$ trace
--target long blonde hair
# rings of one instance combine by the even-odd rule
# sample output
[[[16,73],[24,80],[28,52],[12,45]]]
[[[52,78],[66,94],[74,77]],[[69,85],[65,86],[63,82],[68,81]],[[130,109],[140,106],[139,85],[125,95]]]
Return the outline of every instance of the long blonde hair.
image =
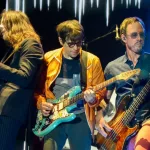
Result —
[[[1,24],[5,27],[6,33],[6,40],[12,45],[14,49],[18,49],[21,44],[22,43],[24,39],[31,38],[37,40],[40,44],[40,38],[38,34],[35,31],[31,24],[29,19],[26,14],[20,11],[19,11],[7,10],[9,11],[4,11],[1,15]]]

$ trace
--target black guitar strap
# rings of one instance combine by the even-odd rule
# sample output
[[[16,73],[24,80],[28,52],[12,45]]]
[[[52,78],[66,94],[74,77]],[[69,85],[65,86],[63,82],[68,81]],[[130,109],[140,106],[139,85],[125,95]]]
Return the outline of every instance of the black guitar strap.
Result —
[[[81,84],[82,90],[86,88],[87,84],[87,52],[82,50],[81,57]]]
[[[10,53],[11,49],[8,49],[8,50],[0,62],[1,62],[4,64],[14,55],[15,52],[17,52],[14,50]],[[9,56],[7,57],[7,56]],[[10,54],[9,53],[10,53]],[[9,55],[8,54],[9,54]]]

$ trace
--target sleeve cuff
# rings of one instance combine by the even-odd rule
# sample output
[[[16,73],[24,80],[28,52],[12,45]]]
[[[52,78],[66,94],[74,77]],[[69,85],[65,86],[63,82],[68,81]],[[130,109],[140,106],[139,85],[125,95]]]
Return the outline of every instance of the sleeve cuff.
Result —
[[[95,100],[95,101],[91,103],[88,103],[89,107],[97,107],[99,105],[99,101],[96,97]]]
[[[42,102],[46,102],[46,101],[45,97],[41,96],[39,96],[37,103],[37,109],[41,109],[40,108]]]

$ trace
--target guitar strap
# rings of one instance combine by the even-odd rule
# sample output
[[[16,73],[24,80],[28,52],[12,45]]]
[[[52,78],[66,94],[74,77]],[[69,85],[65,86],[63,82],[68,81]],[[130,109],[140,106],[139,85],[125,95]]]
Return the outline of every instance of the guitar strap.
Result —
[[[81,55],[81,84],[82,90],[86,88],[87,84],[87,52],[82,50]]]
[[[12,50],[10,49],[8,49],[8,50],[0,62],[4,64],[13,56],[16,51],[17,50],[14,50],[10,53],[8,57],[7,58],[8,53]]]

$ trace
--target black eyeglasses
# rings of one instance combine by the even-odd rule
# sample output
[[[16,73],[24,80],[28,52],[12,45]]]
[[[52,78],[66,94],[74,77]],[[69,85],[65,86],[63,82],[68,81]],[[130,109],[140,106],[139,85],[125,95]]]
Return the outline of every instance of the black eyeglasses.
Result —
[[[143,40],[145,37],[145,33],[143,32],[140,33],[134,32],[129,35],[126,36],[130,36],[132,39],[136,39],[139,35]]]
[[[78,46],[76,47],[81,47],[83,42],[81,41],[77,42],[66,42],[69,47],[72,48],[76,45]]]

